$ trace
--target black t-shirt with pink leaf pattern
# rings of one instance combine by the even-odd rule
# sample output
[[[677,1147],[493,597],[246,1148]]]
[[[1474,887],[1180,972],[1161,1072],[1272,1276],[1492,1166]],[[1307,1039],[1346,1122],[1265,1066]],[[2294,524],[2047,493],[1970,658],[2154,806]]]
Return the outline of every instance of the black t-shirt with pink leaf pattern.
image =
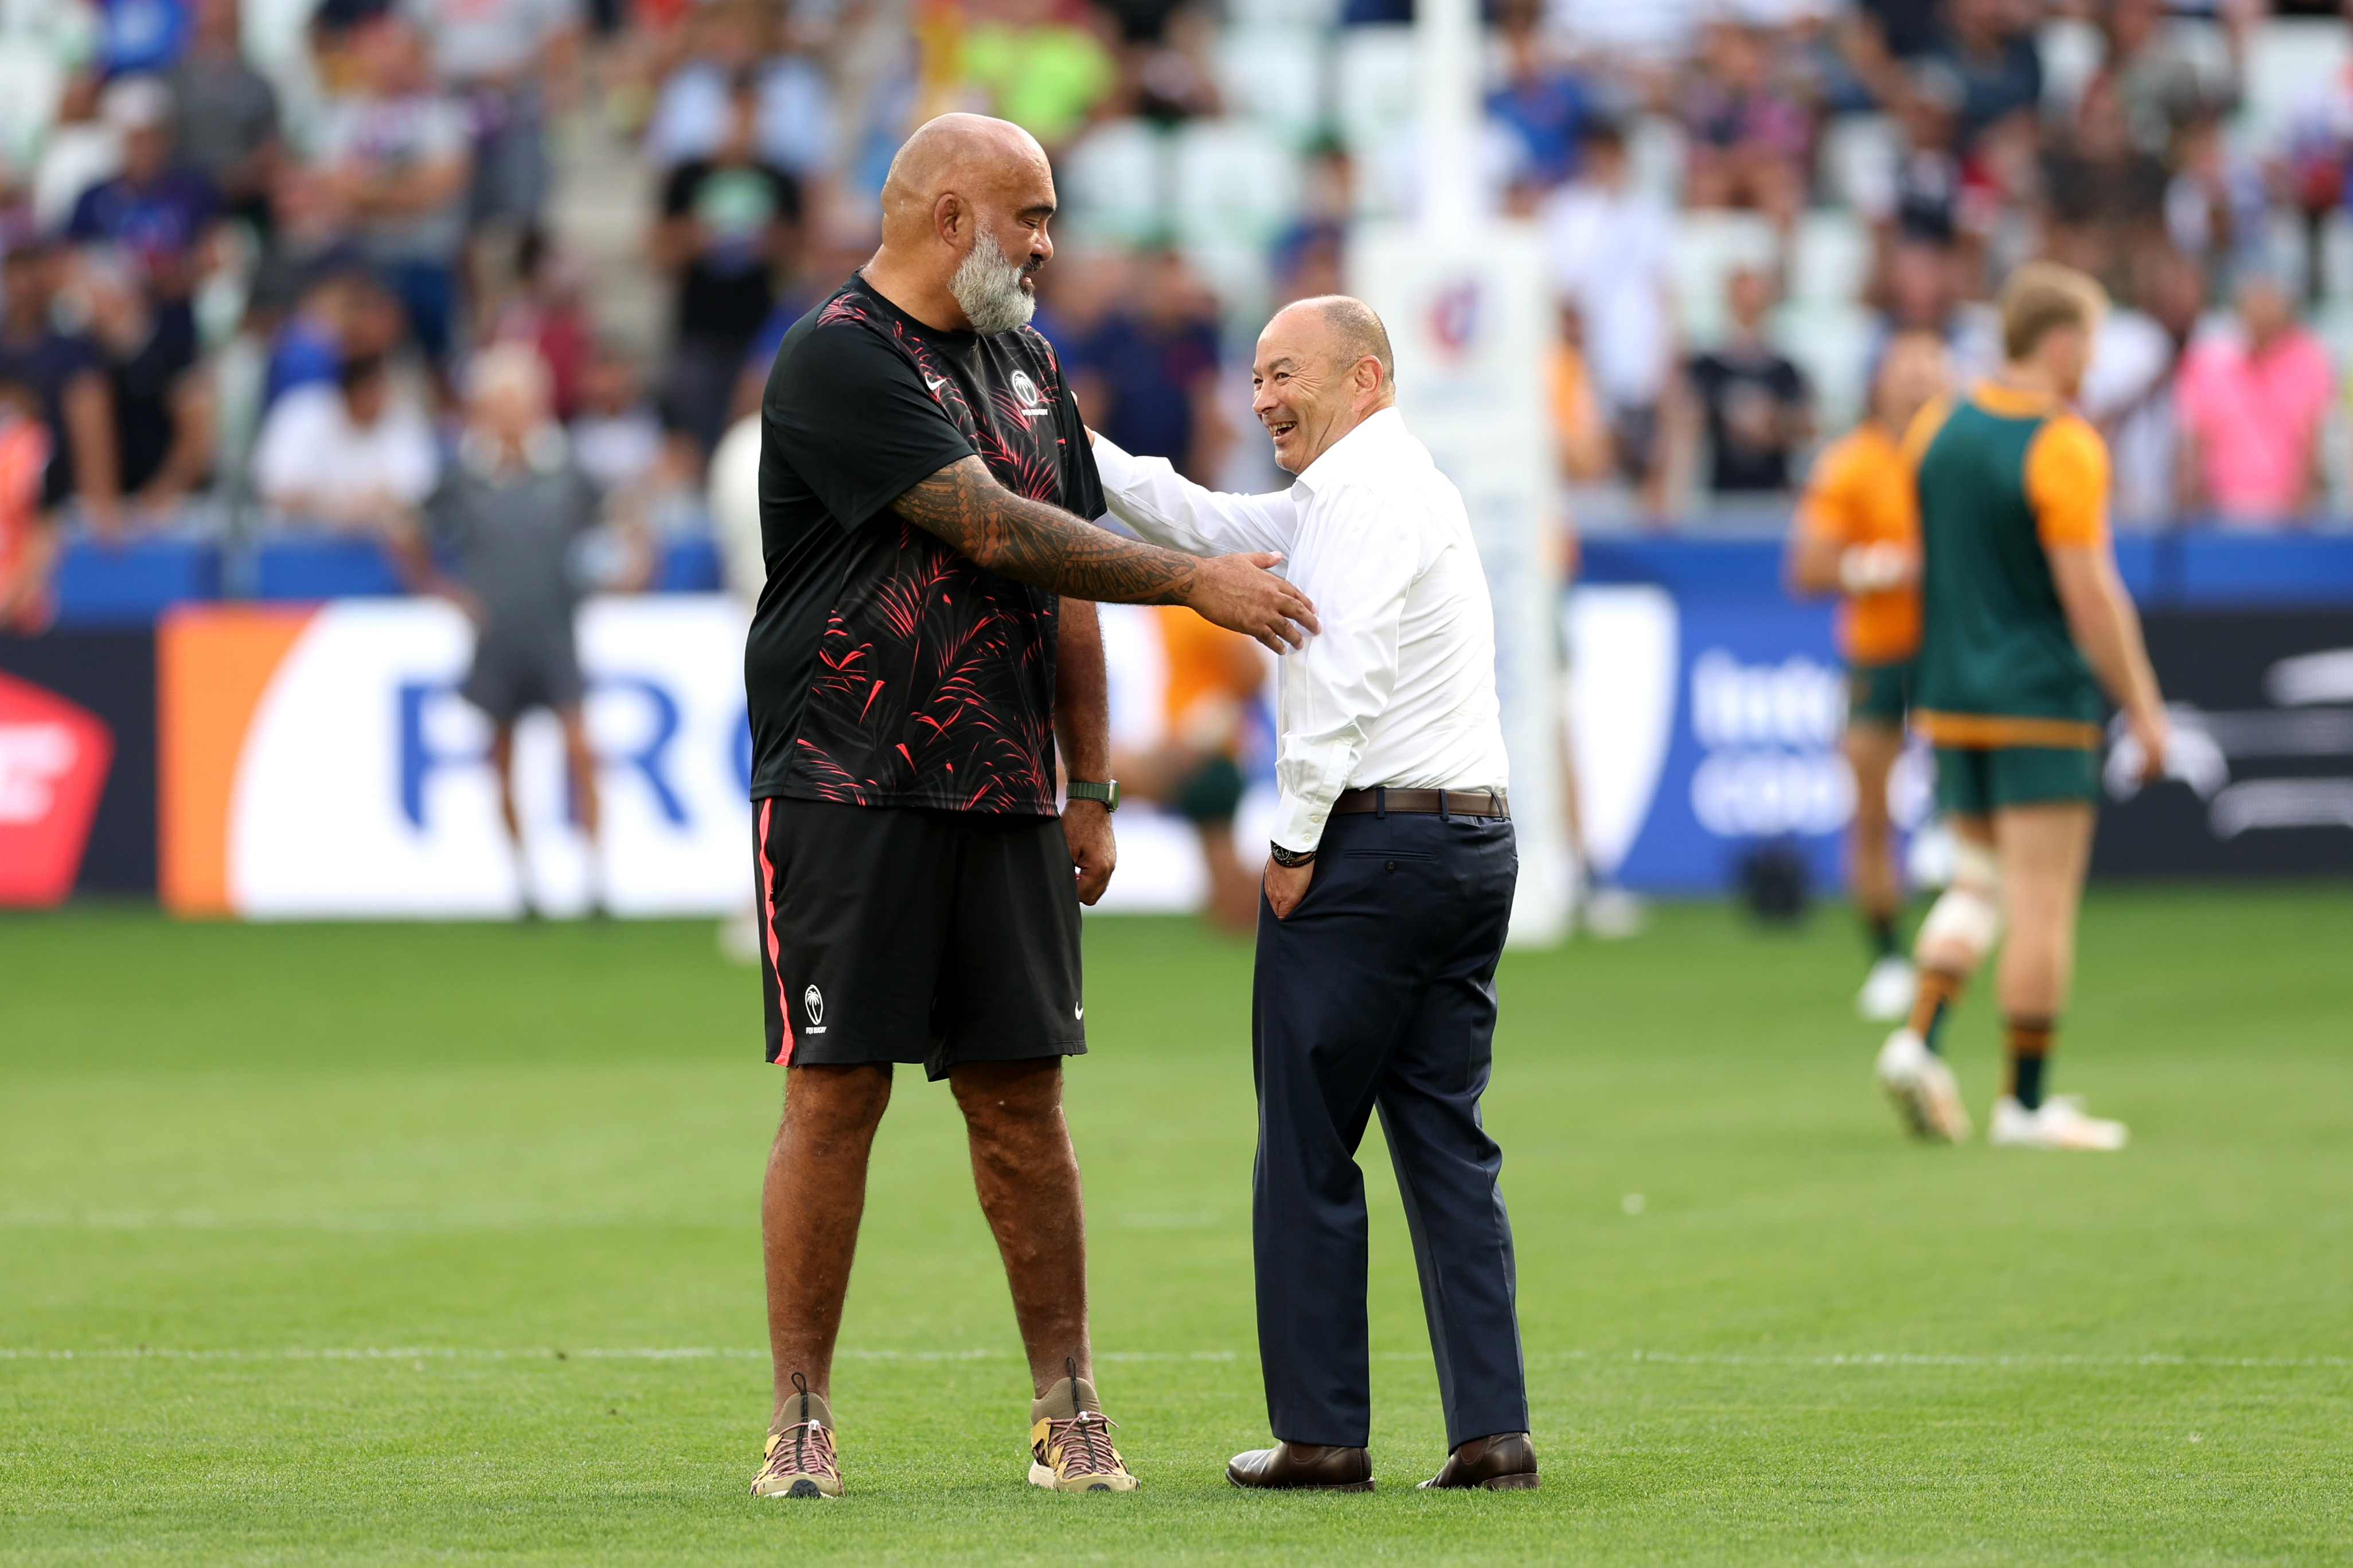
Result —
[[[1105,510],[1093,459],[1050,344],[1030,327],[990,336],[926,327],[854,277],[785,335],[765,391],[759,493],[766,578],[746,644],[745,673],[753,746],[751,796],[1027,815],[1054,813],[1053,709],[1057,597],[987,570],[890,510],[901,494],[939,470],[976,452],[1005,487],[1092,520]]]

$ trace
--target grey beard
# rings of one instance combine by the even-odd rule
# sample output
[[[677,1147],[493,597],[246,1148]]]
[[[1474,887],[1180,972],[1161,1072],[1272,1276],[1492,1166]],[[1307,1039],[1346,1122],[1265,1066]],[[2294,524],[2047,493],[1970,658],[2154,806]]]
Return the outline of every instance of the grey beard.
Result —
[[[992,235],[982,231],[950,281],[949,290],[969,320],[973,331],[986,336],[1010,331],[1029,322],[1035,311],[1036,298],[1021,287],[1024,269],[1008,259]]]

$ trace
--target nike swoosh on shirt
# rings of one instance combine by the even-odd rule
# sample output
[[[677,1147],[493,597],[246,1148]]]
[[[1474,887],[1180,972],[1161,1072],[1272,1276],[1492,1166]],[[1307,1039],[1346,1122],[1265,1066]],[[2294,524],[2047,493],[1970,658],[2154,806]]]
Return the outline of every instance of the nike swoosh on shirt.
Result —
[[[924,379],[927,389],[935,394],[942,387],[948,384],[948,378],[943,377],[934,379],[925,375]]]

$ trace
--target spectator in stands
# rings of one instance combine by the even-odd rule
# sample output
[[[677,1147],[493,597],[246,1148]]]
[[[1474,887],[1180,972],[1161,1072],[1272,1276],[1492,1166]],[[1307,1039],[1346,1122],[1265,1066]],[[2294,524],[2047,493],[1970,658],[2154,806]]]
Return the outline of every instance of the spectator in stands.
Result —
[[[1072,356],[1086,389],[1088,417],[1096,429],[1130,453],[1166,458],[1187,478],[1208,484],[1217,473],[1232,433],[1218,404],[1220,344],[1215,300],[1176,251],[1165,249],[1143,259],[1133,275],[1135,281],[1094,329],[1080,341]]]
[[[1058,5],[1055,0],[983,0],[972,7],[973,18],[963,47],[965,79],[987,97],[988,111],[1022,126],[1050,150],[1068,144],[1119,84],[1118,65],[1084,9]]]
[[[655,260],[677,283],[675,325],[665,400],[671,424],[691,435],[707,454],[724,429],[733,390],[747,346],[770,313],[777,295],[776,276],[793,259],[798,239],[802,189],[790,174],[760,159],[755,132],[759,102],[756,80],[746,74],[733,83],[733,114],[727,135],[709,157],[690,159],[672,169],[664,187],[661,219],[651,244]]]
[[[638,368],[628,356],[609,344],[598,346],[584,367],[579,410],[568,426],[575,456],[584,471],[607,494],[617,494],[654,482],[666,464],[668,444],[673,438],[663,430],[657,410],[644,397]]]
[[[2177,486],[2175,391],[2181,356],[2197,329],[2206,299],[2204,278],[2195,260],[2158,247],[2144,252],[2135,264],[2131,303],[2110,310],[2094,335],[2093,353],[2077,400],[2082,411],[2098,429],[2111,453],[2112,512],[2122,524],[2150,524],[2172,517]]]
[[[2230,141],[2220,115],[2203,112],[2192,118],[2180,131],[2173,153],[2174,170],[2165,198],[2166,228],[2174,249],[2200,260],[2224,278],[2244,266],[2261,270],[2270,263],[2272,195],[2264,169],[2256,159]]]
[[[2321,493],[2320,432],[2335,394],[2335,378],[2326,347],[2298,322],[2288,291],[2272,276],[2251,272],[2237,283],[2234,329],[2200,339],[2185,354],[2177,391],[2182,507],[2190,512],[2211,510],[2229,524],[2261,525],[2299,519],[2307,514]]]
[[[1973,144],[1989,127],[2015,116],[2031,117],[2039,111],[2043,90],[2042,66],[2033,30],[2040,7],[2017,5],[2013,0],[1944,0],[1944,26],[1926,56],[1956,79],[1960,85],[1959,126],[1962,145]]]
[[[79,69],[66,79],[52,120],[43,135],[31,182],[31,205],[36,224],[46,233],[64,227],[82,192],[119,171],[121,161],[121,132],[100,112],[102,83],[94,73]]]
[[[1932,332],[1947,344],[1956,384],[1964,387],[1998,369],[2002,361],[1998,325],[1989,306],[1962,300],[1959,281],[1963,269],[1959,255],[1952,247],[1912,239],[1895,245],[1873,298],[1882,315],[1875,345],[1868,357],[1875,363],[1890,338],[1906,331]]]
[[[1674,471],[1689,471],[1692,465],[1682,458],[1694,438],[1704,432],[1709,452],[1708,490],[1719,497],[1782,493],[1791,486],[1791,455],[1811,437],[1811,418],[1807,384],[1794,364],[1769,345],[1763,328],[1776,294],[1772,280],[1758,268],[1742,267],[1730,273],[1725,290],[1732,329],[1724,344],[1688,359],[1678,395],[1672,402],[1672,432],[1679,450]]]
[[[406,0],[406,12],[431,45],[431,65],[441,84],[463,101],[471,119],[471,183],[467,213],[474,225],[501,219],[527,230],[539,223],[549,183],[544,138],[548,100],[569,90],[580,32],[578,0]]]
[[[2216,117],[2237,107],[2245,35],[2260,7],[2231,0],[2211,7],[2222,28],[2229,74],[2217,79],[2202,62],[2193,32],[2173,26],[2163,0],[2110,0],[2099,19],[2105,48],[2105,58],[2094,79],[2113,92],[2120,103],[2133,144],[2144,153],[2163,156],[2179,131],[2196,119]]]
[[[1486,111],[1490,118],[1510,129],[1525,150],[1526,178],[1547,189],[1570,178],[1577,171],[1579,132],[1588,111],[1588,94],[1576,74],[1552,54],[1541,27],[1541,0],[1503,0],[1495,8],[1496,26],[1504,54],[1504,79],[1487,94]]]
[[[399,394],[383,354],[363,355],[343,362],[334,383],[307,385],[290,392],[271,408],[263,424],[253,458],[254,488],[280,523],[396,537],[406,517],[432,493],[440,465],[433,433],[421,410]]]
[[[822,176],[834,164],[837,111],[831,87],[818,62],[797,48],[771,52],[773,26],[767,10],[754,0],[721,0],[702,7],[690,25],[694,36],[691,54],[662,82],[645,137],[646,155],[660,168],[712,156],[729,137],[735,117],[735,84],[747,76],[759,84],[755,142],[757,158],[806,182]]]
[[[402,17],[386,15],[360,23],[350,34],[354,92],[330,113],[321,137],[322,173],[326,193],[354,217],[363,255],[404,308],[407,327],[439,378],[445,376],[458,329],[458,261],[466,238],[471,129],[463,106],[434,84],[417,31]]]
[[[225,214],[241,217],[265,236],[270,229],[272,185],[283,155],[280,105],[275,86],[243,58],[239,0],[196,0],[192,43],[165,79],[172,98],[174,141],[186,163],[209,181]]]
[[[12,246],[0,268],[0,380],[28,386],[37,395],[49,432],[52,454],[45,475],[41,504],[52,514],[71,501],[78,504],[82,523],[101,538],[113,536],[120,527],[120,486],[111,395],[102,356],[86,336],[59,329],[51,315],[65,258],[55,244],[33,238]]]
[[[522,342],[533,347],[549,369],[557,418],[569,422],[580,408],[583,377],[593,349],[594,330],[577,269],[554,246],[543,230],[532,228],[516,238],[511,285],[493,313],[484,337],[492,342]]]
[[[206,486],[213,462],[216,422],[212,375],[200,359],[193,316],[187,309],[155,305],[145,294],[137,260],[117,249],[87,248],[77,257],[72,293],[87,317],[93,342],[102,355],[110,384],[121,489],[142,517],[161,524],[178,521],[189,498]]]
[[[1219,114],[1223,108],[1217,65],[1218,23],[1200,5],[1178,5],[1168,14],[1159,37],[1133,46],[1126,52],[1120,107],[1128,111],[1164,125]]]
[[[67,236],[79,244],[103,243],[128,252],[144,270],[148,286],[164,315],[185,319],[193,339],[193,316],[188,299],[199,267],[199,254],[216,216],[217,197],[206,177],[175,158],[170,91],[157,77],[126,77],[109,84],[102,101],[102,114],[121,135],[121,173],[90,186],[78,199],[67,226]]]
[[[466,431],[459,454],[423,508],[424,524],[403,535],[402,557],[411,582],[450,597],[464,608],[478,630],[474,662],[460,693],[492,723],[491,758],[501,784],[501,814],[517,858],[527,908],[534,903],[524,865],[513,770],[515,723],[531,708],[551,709],[561,726],[576,821],[588,844],[592,907],[601,907],[602,873],[597,862],[599,811],[596,763],[586,732],[575,622],[581,590],[573,570],[573,545],[600,522],[601,497],[571,455],[561,428],[554,423],[545,368],[528,347],[495,344],[475,357],[466,373]],[[436,547],[457,561],[456,578],[443,577],[433,556]],[[629,528],[640,584],[645,577],[642,535]]]
[[[1700,69],[1694,72],[1683,106],[1690,160],[1684,199],[1693,208],[1748,208],[1763,213],[1787,231],[1805,204],[1811,130],[1807,111],[1772,78],[1767,41],[1754,28],[1733,21],[1711,26]]]
[[[2080,98],[2073,122],[2047,140],[2042,157],[2045,245],[2050,257],[2100,279],[2114,293],[2122,286],[2131,257],[2163,239],[2168,175],[2159,159],[2136,146],[2116,82],[2095,76]]]
[[[1632,184],[1623,133],[1614,122],[1597,118],[1585,128],[1579,175],[1546,201],[1541,219],[1556,293],[1577,316],[1586,362],[1609,424],[1622,471],[1641,485],[1644,505],[1655,515],[1664,507],[1664,444],[1659,438],[1660,407],[1674,360],[1674,338],[1670,302],[1671,227],[1666,208]]]
[[[54,616],[54,599],[49,588],[58,543],[56,526],[42,504],[43,475],[48,464],[52,445],[38,391],[22,381],[0,378],[0,632],[31,635],[47,630]]]
[[[97,18],[96,63],[107,79],[157,72],[169,69],[187,45],[192,28],[188,6],[179,0],[101,0],[93,6]]]

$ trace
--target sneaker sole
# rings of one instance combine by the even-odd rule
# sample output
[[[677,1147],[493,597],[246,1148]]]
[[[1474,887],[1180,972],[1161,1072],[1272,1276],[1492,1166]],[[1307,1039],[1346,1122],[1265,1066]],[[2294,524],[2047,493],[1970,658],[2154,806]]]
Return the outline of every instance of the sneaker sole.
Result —
[[[1103,1492],[1132,1492],[1139,1489],[1139,1483],[1135,1478],[1128,1477],[1124,1486],[1108,1479],[1098,1478],[1088,1479],[1085,1484],[1074,1484],[1060,1478],[1052,1468],[1033,1461],[1029,1473],[1029,1484],[1041,1489],[1078,1494]]]
[[[1875,1073],[1878,1086],[1896,1110],[1900,1119],[1911,1136],[1925,1141],[1951,1144],[1964,1141],[1970,1131],[1966,1113],[1955,1103],[1947,1116],[1934,1086],[1926,1076],[1897,1077]]]
[[[824,1491],[813,1479],[804,1477],[797,1479],[786,1490],[773,1492],[754,1492],[754,1498],[766,1500],[776,1500],[811,1499],[834,1500],[841,1494]]]

